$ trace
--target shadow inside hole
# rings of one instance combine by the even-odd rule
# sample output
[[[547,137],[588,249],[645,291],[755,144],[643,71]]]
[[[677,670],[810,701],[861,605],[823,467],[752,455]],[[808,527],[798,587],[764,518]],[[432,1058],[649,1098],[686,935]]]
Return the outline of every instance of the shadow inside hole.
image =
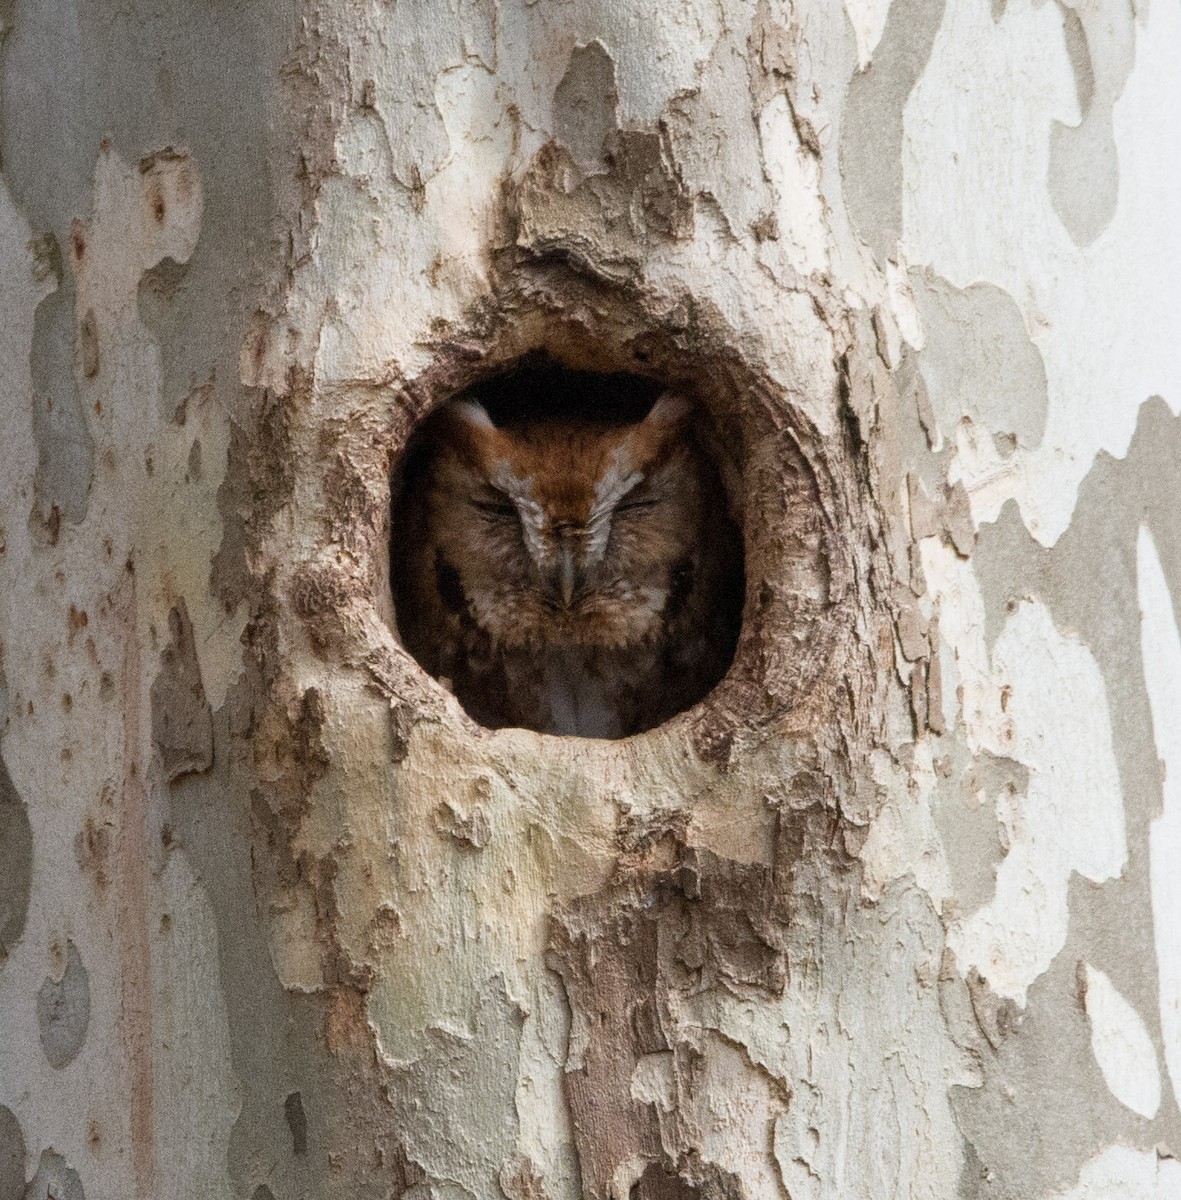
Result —
[[[729,668],[737,644],[744,590],[741,538],[703,433],[707,414],[685,393],[641,376],[570,369],[545,356],[529,356],[507,371],[477,384],[428,418],[412,439],[394,482],[391,524],[391,577],[399,636],[422,667],[450,688],[470,717],[489,728],[520,727],[557,735],[618,738],[651,729],[705,698]]]
[[[481,382],[464,395],[483,405],[495,424],[500,425],[559,419],[623,425],[638,422],[646,416],[665,388],[657,381],[626,372],[599,372],[569,369],[545,354],[532,354],[516,363],[508,370]]]

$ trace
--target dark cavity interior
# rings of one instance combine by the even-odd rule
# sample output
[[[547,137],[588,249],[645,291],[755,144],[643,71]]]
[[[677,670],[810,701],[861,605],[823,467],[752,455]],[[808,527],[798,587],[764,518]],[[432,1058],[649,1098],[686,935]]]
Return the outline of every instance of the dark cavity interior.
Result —
[[[420,665],[453,693],[469,716],[488,728],[521,727],[555,735],[618,738],[651,729],[702,700],[722,678],[732,661],[738,637],[744,590],[741,537],[710,449],[715,443],[708,416],[687,390],[635,375],[569,369],[545,356],[532,356],[456,397],[480,405],[444,404],[415,432],[394,478],[391,523],[391,580],[399,636]]]

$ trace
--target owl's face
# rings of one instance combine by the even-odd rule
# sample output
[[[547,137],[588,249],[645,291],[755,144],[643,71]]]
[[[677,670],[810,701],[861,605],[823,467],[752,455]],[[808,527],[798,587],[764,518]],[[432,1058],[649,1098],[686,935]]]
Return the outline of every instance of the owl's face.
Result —
[[[641,423],[611,426],[548,420],[497,428],[480,404],[454,401],[439,414],[431,434],[427,524],[436,552],[439,593],[450,608],[462,608],[496,643],[506,646],[575,645],[628,646],[656,637],[665,619],[691,585],[695,545],[700,535],[704,498],[697,458],[685,430],[690,405],[679,397],[665,395]]]

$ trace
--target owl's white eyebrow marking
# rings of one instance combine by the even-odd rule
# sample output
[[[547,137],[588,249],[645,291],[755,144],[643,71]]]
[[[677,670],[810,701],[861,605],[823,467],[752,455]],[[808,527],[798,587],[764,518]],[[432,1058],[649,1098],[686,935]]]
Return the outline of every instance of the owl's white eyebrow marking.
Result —
[[[534,495],[532,480],[519,478],[511,469],[507,459],[497,459],[491,465],[487,474],[491,483],[510,497],[517,507],[527,550],[538,567],[543,567],[551,555],[544,536],[545,523],[545,511]]]
[[[626,444],[616,447],[610,464],[595,485],[595,502],[592,508],[591,521],[600,513],[609,511],[644,478],[643,473],[639,471],[629,470],[630,462]]]
[[[630,471],[626,447],[622,445],[616,448],[611,463],[595,485],[595,498],[587,525],[587,538],[585,548],[585,558],[588,565],[596,564],[604,555],[610,531],[611,517],[620,500],[645,478],[642,472]]]

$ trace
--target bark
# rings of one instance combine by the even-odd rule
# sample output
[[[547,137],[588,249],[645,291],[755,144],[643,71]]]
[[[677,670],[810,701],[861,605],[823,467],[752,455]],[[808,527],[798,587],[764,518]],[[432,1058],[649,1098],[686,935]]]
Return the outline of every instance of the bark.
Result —
[[[0,573],[0,1197],[396,1197],[487,1200],[1174,1196],[1181,1188],[1181,884],[1180,539],[1174,500],[1181,457],[1176,105],[1176,6],[916,0],[733,4],[338,3],[302,0],[97,7],[56,0],[0,5]],[[397,643],[389,577],[391,477],[418,422],[440,403],[537,349],[576,369],[628,372],[693,391],[718,429],[711,447],[743,524],[748,589],[735,665],[707,700],[647,734],[607,743],[479,728]]]

